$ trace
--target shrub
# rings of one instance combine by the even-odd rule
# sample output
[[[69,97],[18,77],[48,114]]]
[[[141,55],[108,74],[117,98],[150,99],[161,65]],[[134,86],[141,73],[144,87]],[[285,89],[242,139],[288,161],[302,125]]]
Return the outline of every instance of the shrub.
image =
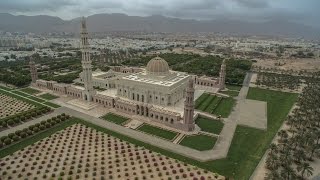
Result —
[[[27,134],[30,135],[34,134],[33,133],[31,130],[27,130]]]
[[[60,176],[64,176],[65,173],[64,172],[60,172]]]
[[[20,135],[21,138],[23,138],[27,137],[27,133],[25,132],[21,132]]]
[[[45,122],[44,120],[40,122],[41,125],[45,125],[46,124],[46,120]]]
[[[0,121],[0,126],[3,127],[7,127],[7,122],[3,121]]]
[[[34,132],[38,132],[39,130],[39,128],[35,127],[32,129]]]
[[[7,145],[11,144],[12,140],[9,138],[8,138],[4,140],[5,145]]]
[[[18,130],[14,133],[18,136],[20,136],[20,135],[22,131],[20,130]]]
[[[4,145],[1,141],[0,143],[0,147],[1,149]]]
[[[8,138],[7,136],[2,136],[0,139],[1,142],[5,142],[3,141]]]
[[[51,126],[52,125],[48,122],[45,124],[46,128],[50,128]]]
[[[35,126],[36,127],[40,128],[38,127],[40,127],[40,123],[36,123]]]
[[[34,126],[35,125],[31,125],[27,128],[29,128],[29,130],[33,130]]]
[[[17,117],[12,120],[16,123],[19,123],[20,122],[20,118]]]
[[[43,130],[47,128],[43,125],[39,125],[41,126],[39,127],[42,131]]]
[[[10,120],[9,119],[7,123],[9,123],[7,124],[11,126],[15,124],[15,122],[11,119]]]
[[[15,134],[13,133],[9,133],[8,136],[11,140]]]
[[[12,137],[13,142],[14,141],[18,141],[20,139],[19,136],[15,135]]]

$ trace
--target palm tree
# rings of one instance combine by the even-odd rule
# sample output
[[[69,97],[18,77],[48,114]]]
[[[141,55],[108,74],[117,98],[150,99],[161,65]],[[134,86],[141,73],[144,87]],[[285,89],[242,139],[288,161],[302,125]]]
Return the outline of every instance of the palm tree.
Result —
[[[302,179],[304,179],[304,175],[307,175],[308,178],[309,176],[313,175],[313,170],[314,170],[310,165],[309,163],[305,162],[303,163],[302,164],[297,166],[297,171],[302,173],[301,174]]]

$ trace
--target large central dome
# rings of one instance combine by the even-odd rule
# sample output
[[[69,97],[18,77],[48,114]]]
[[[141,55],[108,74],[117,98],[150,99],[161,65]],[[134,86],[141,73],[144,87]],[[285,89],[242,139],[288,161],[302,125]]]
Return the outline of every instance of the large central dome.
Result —
[[[159,57],[156,57],[152,59],[148,62],[146,69],[148,74],[160,75],[164,75],[169,73],[169,66],[167,62],[163,59]]]

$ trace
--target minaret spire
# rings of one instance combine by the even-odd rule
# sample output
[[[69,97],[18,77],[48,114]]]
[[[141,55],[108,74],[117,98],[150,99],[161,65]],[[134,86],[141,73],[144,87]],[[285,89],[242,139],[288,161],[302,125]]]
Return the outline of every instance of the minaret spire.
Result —
[[[219,90],[221,90],[225,89],[225,83],[226,69],[226,65],[225,58],[222,63],[219,75]]]
[[[34,60],[33,62],[33,57],[31,55],[29,63],[31,76],[32,82],[32,83],[36,83],[36,81],[38,78],[37,68],[36,68]]]
[[[81,33],[80,31],[81,39],[81,46],[82,58],[82,62],[81,60],[83,71],[82,76],[85,90],[83,92],[83,99],[87,101],[92,101],[93,99],[93,95],[95,94],[95,90],[93,89],[92,74],[92,68],[90,56],[90,51],[88,39],[88,33],[86,27],[86,21],[84,17],[83,17],[81,21]]]
[[[183,123],[186,125],[187,131],[193,131],[195,127],[195,123],[193,118],[194,114],[194,91],[195,93],[194,84],[194,80],[191,78],[190,77],[186,90],[186,98],[184,104],[184,112]]]

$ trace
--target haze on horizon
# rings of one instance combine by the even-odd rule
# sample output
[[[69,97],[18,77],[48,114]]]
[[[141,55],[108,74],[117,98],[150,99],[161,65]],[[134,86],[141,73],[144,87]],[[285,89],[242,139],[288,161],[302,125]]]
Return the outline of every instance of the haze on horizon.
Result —
[[[3,1],[0,1],[0,13],[10,13],[16,15],[44,15],[57,16],[63,19],[67,20],[79,17],[102,13],[123,13],[129,15],[145,16],[158,15],[188,19],[208,20],[209,19],[229,19],[258,22],[272,20],[285,20],[291,22],[296,22],[315,27],[320,27],[319,19],[320,15],[318,8],[320,7],[320,0],[308,0],[304,1],[300,0],[164,0],[160,1],[140,0],[27,0],[17,0]]]

